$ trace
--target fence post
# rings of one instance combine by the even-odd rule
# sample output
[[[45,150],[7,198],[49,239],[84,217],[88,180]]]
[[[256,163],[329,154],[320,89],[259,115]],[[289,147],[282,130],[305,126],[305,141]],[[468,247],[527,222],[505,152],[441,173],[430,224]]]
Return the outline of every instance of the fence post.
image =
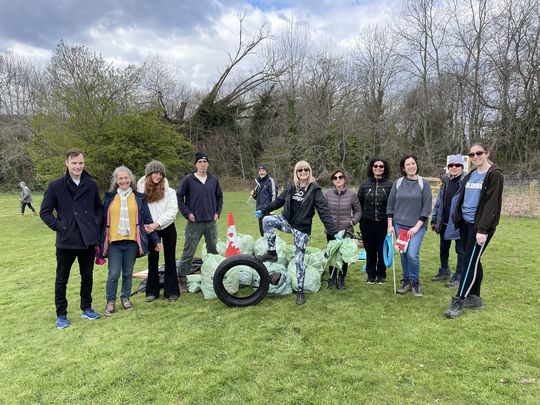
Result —
[[[535,179],[530,181],[529,188],[529,213],[530,217],[534,217],[535,211],[535,189],[536,181]]]

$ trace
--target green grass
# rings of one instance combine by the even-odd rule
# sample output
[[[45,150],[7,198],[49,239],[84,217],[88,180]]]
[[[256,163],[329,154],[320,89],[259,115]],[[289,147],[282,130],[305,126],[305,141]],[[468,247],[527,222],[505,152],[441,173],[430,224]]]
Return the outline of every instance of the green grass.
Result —
[[[0,403],[310,403],[436,403],[453,404],[476,403],[539,403],[540,394],[540,289],[538,247],[540,220],[504,218],[483,259],[485,271],[482,295],[487,307],[481,311],[467,311],[457,320],[445,320],[442,315],[450,302],[451,291],[429,280],[438,267],[438,238],[430,231],[421,249],[421,275],[425,297],[394,296],[391,282],[383,286],[367,286],[359,264],[352,265],[345,293],[324,290],[308,296],[306,306],[296,307],[293,296],[266,299],[253,308],[227,308],[219,300],[205,301],[200,293],[183,295],[174,305],[162,300],[146,305],[143,296],[134,296],[135,309],[92,322],[79,318],[79,270],[74,266],[68,289],[70,328],[58,332],[54,326],[54,235],[36,216],[17,217],[18,203],[17,195],[0,195],[0,322]],[[224,213],[233,210],[238,232],[256,234],[257,224],[246,193],[226,193]],[[95,268],[94,307],[103,312],[106,267]],[[325,240],[320,222],[316,219],[310,246],[323,247]],[[179,239],[177,253],[182,250],[184,219],[178,219]],[[219,234],[225,236],[226,217],[219,219]],[[147,267],[145,258],[137,261],[136,271]],[[35,206],[39,206],[40,196],[35,196]]]

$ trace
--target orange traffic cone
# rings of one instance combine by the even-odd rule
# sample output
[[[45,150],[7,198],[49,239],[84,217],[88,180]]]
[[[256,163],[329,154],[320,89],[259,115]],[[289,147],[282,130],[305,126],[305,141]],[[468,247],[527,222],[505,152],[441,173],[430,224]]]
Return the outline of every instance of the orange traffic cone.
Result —
[[[227,245],[225,254],[226,258],[240,253],[240,248],[239,248],[237,236],[233,217],[232,212],[228,212],[228,222],[227,241]]]

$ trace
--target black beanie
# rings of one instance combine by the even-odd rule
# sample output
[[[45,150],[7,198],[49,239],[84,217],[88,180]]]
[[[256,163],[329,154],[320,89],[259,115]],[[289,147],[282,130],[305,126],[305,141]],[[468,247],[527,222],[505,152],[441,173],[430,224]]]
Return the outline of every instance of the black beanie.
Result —
[[[209,161],[207,154],[201,152],[196,152],[195,155],[195,159],[194,163],[197,163],[198,160],[205,159],[208,163]]]

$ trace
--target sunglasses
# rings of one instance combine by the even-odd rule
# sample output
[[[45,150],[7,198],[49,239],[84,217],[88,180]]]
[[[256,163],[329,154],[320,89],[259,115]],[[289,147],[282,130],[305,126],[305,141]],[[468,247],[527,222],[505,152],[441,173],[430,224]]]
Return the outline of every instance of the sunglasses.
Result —
[[[384,165],[380,165],[375,164],[374,163],[373,168],[381,169],[384,169]]]
[[[301,168],[297,170],[297,173],[306,172],[310,172],[310,169],[308,168]]]
[[[478,151],[474,152],[468,153],[468,156],[472,158],[476,155],[478,157],[479,157],[486,153],[486,151]]]
[[[335,180],[340,180],[344,178],[344,176],[340,175],[335,175],[337,176],[333,176],[332,179]]]
[[[463,165],[459,164],[450,163],[449,165],[448,163],[448,168],[454,168],[463,167]]]

